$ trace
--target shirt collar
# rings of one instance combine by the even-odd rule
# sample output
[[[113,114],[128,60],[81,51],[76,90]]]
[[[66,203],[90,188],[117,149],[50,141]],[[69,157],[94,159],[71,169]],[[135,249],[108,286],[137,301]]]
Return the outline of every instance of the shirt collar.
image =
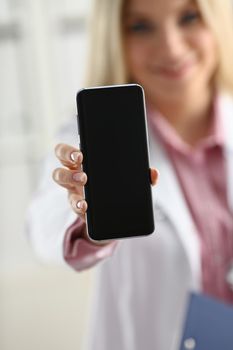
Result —
[[[199,141],[195,146],[191,146],[184,141],[179,135],[169,122],[157,111],[148,108],[148,122],[152,130],[161,141],[171,150],[177,151],[184,154],[190,154],[190,152],[198,152],[213,148],[217,146],[223,147],[224,143],[224,136],[222,116],[220,109],[219,97],[216,95],[213,102],[212,113],[213,117],[208,136]]]

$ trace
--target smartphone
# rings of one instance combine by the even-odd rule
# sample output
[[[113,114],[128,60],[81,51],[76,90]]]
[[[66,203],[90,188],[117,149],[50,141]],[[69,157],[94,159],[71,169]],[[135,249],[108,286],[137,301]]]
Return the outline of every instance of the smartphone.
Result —
[[[80,138],[80,149],[83,154],[83,170],[87,175],[88,179],[84,189],[88,207],[86,215],[87,223],[87,231],[91,240],[100,241],[148,235],[154,232],[153,203],[150,176],[148,143],[144,92],[142,86],[135,84],[128,84],[124,85],[104,86],[83,89],[77,93],[78,126]]]

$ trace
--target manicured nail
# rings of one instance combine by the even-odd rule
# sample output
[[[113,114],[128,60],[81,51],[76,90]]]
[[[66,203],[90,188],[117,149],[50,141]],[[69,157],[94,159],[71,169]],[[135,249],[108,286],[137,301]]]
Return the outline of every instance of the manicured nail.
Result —
[[[74,162],[81,162],[81,153],[76,151],[74,153],[73,151],[70,155],[71,160]]]
[[[78,182],[84,182],[86,177],[84,173],[80,172],[82,173],[77,173],[79,172],[75,173],[71,176],[74,178],[72,179]]]
[[[55,181],[59,181],[60,179],[59,175],[59,171],[57,170],[56,169],[53,173],[53,178]]]
[[[84,209],[85,205],[85,201],[83,200],[79,200],[81,201],[78,201],[76,205],[78,209]]]

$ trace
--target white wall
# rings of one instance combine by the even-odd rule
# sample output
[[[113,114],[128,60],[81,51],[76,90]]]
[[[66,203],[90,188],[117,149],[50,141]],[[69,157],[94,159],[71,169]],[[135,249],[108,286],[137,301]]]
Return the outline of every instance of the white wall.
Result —
[[[86,42],[85,22],[90,0],[0,0],[0,196],[0,221],[1,225],[0,250],[0,350],[27,350],[80,349],[85,331],[88,307],[88,298],[91,285],[91,273],[77,274],[71,270],[53,266],[45,266],[36,260],[26,239],[24,224],[25,212],[38,180],[41,159],[50,150],[55,132],[62,121],[74,115],[75,111],[75,94],[82,84],[83,65],[85,58]]]

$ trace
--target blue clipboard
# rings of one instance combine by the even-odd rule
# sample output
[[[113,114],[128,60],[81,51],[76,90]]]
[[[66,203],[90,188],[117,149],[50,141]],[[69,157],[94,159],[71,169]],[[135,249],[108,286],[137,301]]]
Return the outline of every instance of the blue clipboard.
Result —
[[[180,350],[233,350],[233,306],[226,304],[204,295],[191,293],[190,297],[183,334],[180,346]]]

